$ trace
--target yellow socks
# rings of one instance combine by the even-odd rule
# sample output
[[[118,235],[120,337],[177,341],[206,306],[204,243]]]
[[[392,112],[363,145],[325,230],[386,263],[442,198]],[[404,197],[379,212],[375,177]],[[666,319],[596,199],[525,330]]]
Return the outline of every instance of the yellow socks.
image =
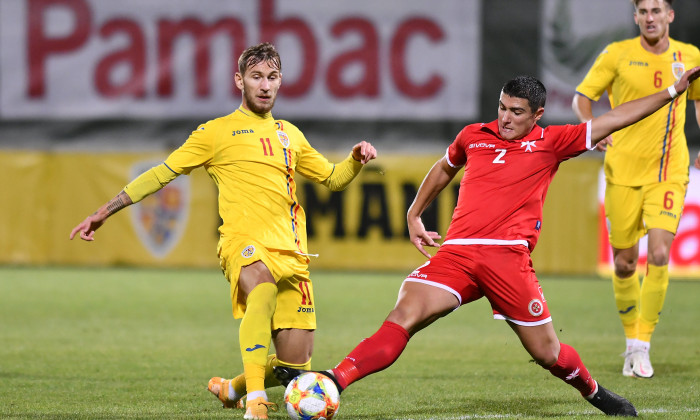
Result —
[[[263,283],[256,286],[249,294],[246,303],[246,310],[239,328],[239,340],[243,363],[245,382],[248,398],[262,396],[266,396],[264,390],[265,373],[271,338],[271,320],[276,307],[277,285],[272,283]]]
[[[668,265],[660,266],[656,266],[647,264],[647,274],[642,283],[641,290],[641,314],[639,322],[638,339],[645,342],[650,342],[652,334],[659,319],[664,302],[669,282]]]
[[[284,362],[278,359],[275,354],[273,354],[268,356],[267,363],[265,367],[265,371],[264,384],[265,388],[268,388],[280,385],[273,372],[273,368],[277,366],[284,366],[304,370],[310,370],[311,362],[310,360],[303,364],[293,364]],[[246,387],[245,374],[240,374],[231,380],[231,386],[236,394],[236,395],[241,396],[246,395]]]
[[[638,332],[638,322],[640,310],[640,286],[639,279],[636,273],[629,277],[624,279],[619,277],[613,273],[613,287],[615,300],[619,315],[623,325],[625,336],[629,339],[636,339]]]

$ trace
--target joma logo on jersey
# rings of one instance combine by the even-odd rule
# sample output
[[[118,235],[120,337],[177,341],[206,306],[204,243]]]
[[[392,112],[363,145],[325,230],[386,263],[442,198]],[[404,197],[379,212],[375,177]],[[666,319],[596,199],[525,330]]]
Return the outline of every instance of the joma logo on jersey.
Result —
[[[470,150],[472,148],[494,148],[496,147],[495,144],[483,143],[473,143],[469,145]]]
[[[236,130],[232,131],[232,136],[235,136],[239,134],[254,134],[254,130],[250,129],[245,129],[243,130]]]
[[[678,218],[677,217],[676,215],[670,212],[662,210],[661,212],[660,210],[660,215],[664,216],[668,216],[673,218],[674,219]]]
[[[315,312],[313,307],[305,307],[299,306],[297,312],[304,313],[311,313]]]
[[[630,61],[629,64],[629,66],[636,66],[643,67],[647,67],[650,65],[646,62],[640,61]]]

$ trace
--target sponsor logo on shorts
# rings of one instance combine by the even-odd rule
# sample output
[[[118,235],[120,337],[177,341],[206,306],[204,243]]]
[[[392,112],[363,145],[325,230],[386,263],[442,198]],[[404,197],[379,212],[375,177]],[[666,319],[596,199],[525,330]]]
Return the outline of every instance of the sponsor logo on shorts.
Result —
[[[535,316],[539,316],[543,313],[544,307],[543,303],[538,299],[534,299],[529,302],[528,306],[528,310],[531,315]]]
[[[241,254],[244,258],[248,258],[252,257],[255,252],[255,247],[252,245],[248,245],[250,246],[245,247]]]
[[[420,269],[426,267],[430,263],[429,261],[427,262],[416,269],[407,277],[413,277],[418,278],[427,279],[427,275],[426,274],[422,274],[420,273]]]
[[[426,274],[422,274],[417,270],[413,271],[408,277],[415,278],[427,279],[428,276]]]
[[[313,307],[307,307],[299,306],[297,312],[302,313],[314,313],[315,311]]]

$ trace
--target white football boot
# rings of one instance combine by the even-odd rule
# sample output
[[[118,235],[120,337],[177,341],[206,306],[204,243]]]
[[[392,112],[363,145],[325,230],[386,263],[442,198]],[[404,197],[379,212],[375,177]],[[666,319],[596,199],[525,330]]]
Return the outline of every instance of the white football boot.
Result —
[[[654,370],[650,362],[648,350],[641,349],[637,349],[633,352],[632,359],[632,369],[633,375],[639,378],[651,378],[654,374]]]

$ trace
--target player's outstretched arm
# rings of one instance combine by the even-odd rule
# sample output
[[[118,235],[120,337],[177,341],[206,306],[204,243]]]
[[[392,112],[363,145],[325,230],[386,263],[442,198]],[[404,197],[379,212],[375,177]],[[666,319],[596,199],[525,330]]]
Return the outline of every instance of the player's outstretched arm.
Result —
[[[330,176],[321,183],[333,191],[340,191],[346,188],[359,173],[365,164],[377,157],[377,151],[369,142],[363,141],[354,145],[349,156],[344,160],[336,165],[334,170]]]
[[[698,169],[700,169],[700,152],[698,152],[698,155],[694,162],[694,166]]]
[[[621,104],[612,110],[600,116],[593,119],[591,123],[591,137],[594,145],[614,132],[637,122],[650,115],[687,90],[689,84],[700,76],[700,66],[686,71],[676,83],[667,89],[645,97]]]
[[[592,110],[592,100],[584,95],[577,92],[574,96],[572,103],[572,108],[580,122],[586,122],[594,118]],[[607,150],[607,146],[612,144],[612,136],[608,136],[596,144],[596,149],[601,152]]]
[[[108,217],[122,209],[132,204],[132,200],[126,192],[121,191],[117,196],[101,207],[94,213],[85,219],[72,230],[69,237],[71,240],[79,233],[79,237],[86,241],[94,241],[94,234],[97,229],[102,226]]]
[[[430,258],[431,256],[424,248],[425,246],[438,247],[440,246],[434,241],[442,237],[436,232],[430,231],[426,231],[420,216],[428,206],[450,182],[458,172],[460,168],[454,168],[448,164],[446,158],[443,157],[435,163],[426,176],[418,190],[416,196],[407,213],[407,223],[411,242],[425,257]]]

